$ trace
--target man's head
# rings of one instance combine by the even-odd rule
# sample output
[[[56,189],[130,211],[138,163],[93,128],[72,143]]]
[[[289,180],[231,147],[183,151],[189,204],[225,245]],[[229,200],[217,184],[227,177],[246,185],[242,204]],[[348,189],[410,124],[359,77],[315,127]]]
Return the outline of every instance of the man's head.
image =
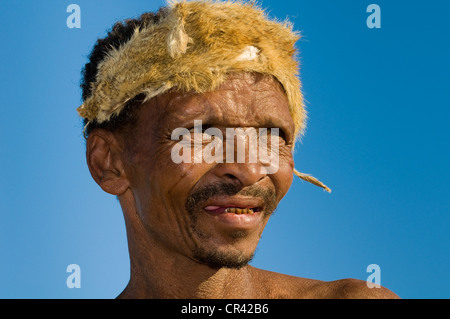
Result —
[[[116,25],[106,39],[99,40],[84,71],[83,92],[84,103],[79,109],[80,115],[85,119],[87,140],[87,160],[92,176],[104,191],[118,196],[124,211],[129,241],[143,243],[135,238],[140,236],[176,255],[183,256],[212,267],[242,267],[251,259],[267,221],[291,185],[294,169],[292,152],[297,136],[303,131],[305,116],[294,54],[294,44],[297,37],[288,26],[268,21],[258,8],[238,3],[201,1],[182,3],[160,10],[158,14],[145,14],[139,19]],[[213,138],[208,133],[208,128],[213,128],[224,137],[228,128],[263,130],[276,128],[280,134],[270,137],[269,149],[277,151],[277,169],[272,172],[264,168],[268,164],[261,161],[250,162],[248,150],[243,163],[226,160],[212,161],[196,160],[197,150],[205,150]],[[172,137],[178,128],[186,129],[183,140],[200,142],[188,156],[188,161],[174,162],[173,149],[180,142]],[[224,153],[233,154],[239,151],[236,144],[222,144]],[[203,129],[199,131],[194,127],[196,122],[202,122]],[[248,148],[249,140],[243,145]]]

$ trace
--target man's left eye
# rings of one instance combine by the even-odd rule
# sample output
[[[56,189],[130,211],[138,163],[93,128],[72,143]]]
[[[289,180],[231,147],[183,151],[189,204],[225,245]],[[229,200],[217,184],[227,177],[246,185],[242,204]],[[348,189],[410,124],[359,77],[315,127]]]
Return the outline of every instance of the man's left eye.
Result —
[[[278,137],[284,141],[286,141],[286,133],[281,128],[277,127],[273,127],[271,128],[267,128],[267,130],[265,130],[261,133],[260,131],[260,137],[261,135],[262,134],[267,134],[267,136]]]
[[[285,130],[283,130],[280,128],[274,128],[277,130],[277,134],[279,138],[283,139],[285,142],[286,138],[286,135],[284,131]]]

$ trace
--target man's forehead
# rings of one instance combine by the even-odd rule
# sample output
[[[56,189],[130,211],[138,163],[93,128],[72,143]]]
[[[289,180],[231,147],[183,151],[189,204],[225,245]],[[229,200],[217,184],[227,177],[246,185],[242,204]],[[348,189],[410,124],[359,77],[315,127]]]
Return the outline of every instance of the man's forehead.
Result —
[[[236,117],[249,120],[253,119],[284,116],[290,118],[289,106],[287,98],[280,84],[270,76],[244,73],[230,75],[228,79],[213,91],[205,93],[184,93],[175,91],[163,94],[156,98],[156,108],[161,111],[161,117],[166,119],[181,120],[185,118],[203,118],[210,117],[216,120],[231,121]]]

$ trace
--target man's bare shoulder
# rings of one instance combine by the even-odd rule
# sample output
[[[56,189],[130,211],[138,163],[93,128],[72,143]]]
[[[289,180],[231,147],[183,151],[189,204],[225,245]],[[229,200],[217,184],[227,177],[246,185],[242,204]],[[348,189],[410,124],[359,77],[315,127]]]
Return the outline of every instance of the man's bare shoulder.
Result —
[[[400,299],[397,295],[388,289],[382,286],[370,288],[366,281],[355,279],[342,279],[337,281],[324,282],[322,285],[324,295],[325,298],[342,299]]]
[[[261,292],[265,294],[264,298],[307,299],[399,299],[397,295],[388,289],[383,287],[375,288],[369,288],[365,281],[354,279],[344,279],[333,281],[323,281],[292,276],[274,272],[253,268],[254,276],[260,280],[261,286]]]

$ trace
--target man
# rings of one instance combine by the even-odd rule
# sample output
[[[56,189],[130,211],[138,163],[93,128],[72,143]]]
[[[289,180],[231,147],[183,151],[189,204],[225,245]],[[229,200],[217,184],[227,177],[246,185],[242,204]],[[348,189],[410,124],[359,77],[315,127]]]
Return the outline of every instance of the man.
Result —
[[[294,174],[329,191],[327,187],[312,177],[295,171],[292,151],[296,141],[304,130],[306,117],[301,93],[294,45],[298,37],[287,22],[282,24],[268,20],[260,9],[253,5],[234,2],[193,1],[172,4],[155,14],[147,13],[136,19],[116,24],[106,38],[98,41],[85,68],[82,86],[84,104],[77,110],[84,119],[87,142],[87,162],[92,176],[103,190],[118,197],[125,217],[130,257],[131,273],[129,283],[119,297],[128,298],[395,298],[395,294],[384,288],[369,289],[364,281],[350,280],[327,282],[294,277],[257,269],[249,265],[263,230],[271,214],[290,187]],[[269,157],[258,156],[256,160],[251,160],[250,141],[254,137]],[[261,138],[270,128],[271,134],[264,145]],[[253,137],[245,132],[257,132]]]

